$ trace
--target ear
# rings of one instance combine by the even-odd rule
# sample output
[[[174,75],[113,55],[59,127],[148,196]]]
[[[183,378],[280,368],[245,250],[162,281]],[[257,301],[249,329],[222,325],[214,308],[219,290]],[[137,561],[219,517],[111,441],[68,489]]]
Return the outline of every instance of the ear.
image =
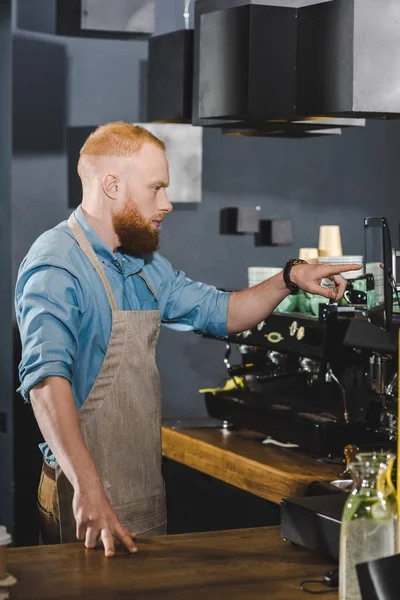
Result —
[[[119,190],[120,188],[119,183],[119,179],[118,175],[109,173],[104,176],[102,183],[103,190],[106,195],[112,200],[118,199]]]

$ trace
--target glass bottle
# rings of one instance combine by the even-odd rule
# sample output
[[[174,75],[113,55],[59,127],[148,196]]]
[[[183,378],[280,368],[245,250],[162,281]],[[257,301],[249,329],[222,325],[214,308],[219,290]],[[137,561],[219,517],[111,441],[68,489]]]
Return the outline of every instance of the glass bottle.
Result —
[[[343,513],[340,540],[339,583],[339,600],[362,600],[359,588],[356,570],[356,564],[393,555],[397,553],[397,510],[396,495],[391,476],[395,455],[388,453],[359,453],[350,465],[350,470],[353,480],[353,488],[346,502]]]

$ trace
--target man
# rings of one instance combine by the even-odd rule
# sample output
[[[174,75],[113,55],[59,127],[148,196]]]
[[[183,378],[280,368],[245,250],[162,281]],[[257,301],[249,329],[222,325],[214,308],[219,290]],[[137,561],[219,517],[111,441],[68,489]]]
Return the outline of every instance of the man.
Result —
[[[69,219],[41,236],[33,245],[20,268],[16,290],[16,312],[22,340],[22,358],[20,366],[21,394],[30,401],[46,443],[42,445],[44,460],[38,499],[43,542],[85,540],[86,547],[94,548],[100,536],[107,557],[114,554],[114,537],[132,552],[136,552],[135,535],[164,533],[166,520],[164,487],[161,472],[160,382],[155,360],[155,349],[161,321],[178,329],[199,330],[221,337],[251,328],[263,320],[296,286],[337,300],[343,295],[347,283],[338,273],[360,266],[288,264],[284,277],[279,275],[253,288],[230,294],[188,279],[157,252],[159,225],[173,207],[166,196],[169,175],[164,143],[143,128],[120,122],[102,126],[92,133],[81,149],[78,170],[83,186],[82,204]],[[337,283],[335,290],[320,288],[322,277],[329,277]]]

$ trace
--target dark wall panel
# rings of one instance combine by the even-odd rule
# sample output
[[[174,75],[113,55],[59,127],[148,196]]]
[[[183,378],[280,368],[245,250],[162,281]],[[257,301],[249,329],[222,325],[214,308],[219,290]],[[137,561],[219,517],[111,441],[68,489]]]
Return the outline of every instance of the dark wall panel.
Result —
[[[13,520],[12,495],[12,431],[13,427],[12,394],[12,252],[11,237],[12,233],[11,222],[11,159],[12,155],[11,132],[12,107],[11,103],[12,59],[11,26],[11,0],[0,0],[0,132],[0,179],[1,183],[0,206],[0,271],[1,275],[0,294],[0,391],[0,413],[2,413],[0,435],[0,523],[11,529]]]
[[[66,134],[67,70],[65,45],[52,41],[36,39],[25,35],[15,35],[13,41],[13,150],[15,154],[39,153],[59,153],[64,151]]]

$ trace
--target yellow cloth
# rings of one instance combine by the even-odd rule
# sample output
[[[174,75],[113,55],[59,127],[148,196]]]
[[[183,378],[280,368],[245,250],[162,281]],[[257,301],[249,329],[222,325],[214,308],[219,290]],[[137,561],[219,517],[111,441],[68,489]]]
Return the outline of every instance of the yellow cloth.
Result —
[[[217,393],[223,391],[229,391],[235,389],[239,386],[239,387],[244,388],[244,382],[242,377],[235,377],[235,381],[233,378],[227,380],[224,385],[223,387],[211,388],[202,389],[198,390],[200,394],[201,393],[211,393],[215,395]]]

